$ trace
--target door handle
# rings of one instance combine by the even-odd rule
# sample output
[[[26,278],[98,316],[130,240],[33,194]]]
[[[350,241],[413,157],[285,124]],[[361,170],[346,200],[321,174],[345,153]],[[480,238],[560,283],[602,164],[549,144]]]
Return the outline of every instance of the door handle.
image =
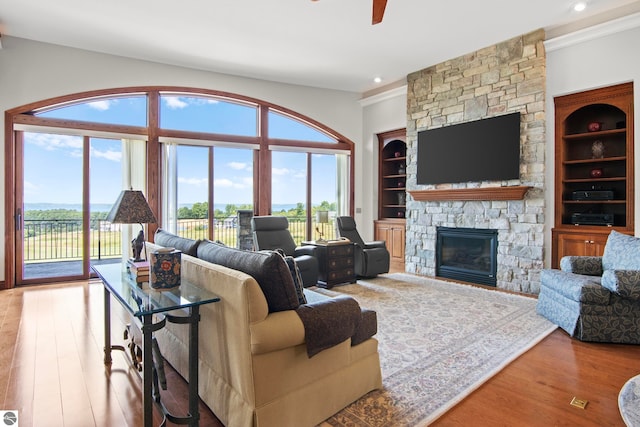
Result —
[[[21,209],[17,209],[17,212],[15,216],[15,227],[16,231],[20,231],[21,230],[22,220],[22,216]]]

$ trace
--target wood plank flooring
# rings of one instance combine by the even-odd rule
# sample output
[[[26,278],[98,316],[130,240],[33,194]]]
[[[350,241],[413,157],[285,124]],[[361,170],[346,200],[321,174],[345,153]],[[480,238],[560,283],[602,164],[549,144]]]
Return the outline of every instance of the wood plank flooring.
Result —
[[[52,285],[33,286],[0,291],[0,399],[3,410],[18,410],[20,426],[141,426],[141,381],[122,353],[114,352],[114,364],[109,368],[103,364],[103,287],[98,281]],[[617,394],[626,380],[640,373],[640,346],[584,343],[571,339],[559,329],[496,375],[436,421],[433,426],[624,426],[617,407]],[[163,392],[163,402],[175,413],[185,413],[187,406],[187,385],[177,374],[168,367],[167,374],[170,390]],[[123,329],[126,317],[119,304],[112,302],[113,337],[115,341]],[[201,426],[220,427],[220,423],[205,405],[201,404]],[[569,403],[574,396],[590,401],[585,409],[574,408]],[[159,425],[161,418],[157,413],[154,421]]]

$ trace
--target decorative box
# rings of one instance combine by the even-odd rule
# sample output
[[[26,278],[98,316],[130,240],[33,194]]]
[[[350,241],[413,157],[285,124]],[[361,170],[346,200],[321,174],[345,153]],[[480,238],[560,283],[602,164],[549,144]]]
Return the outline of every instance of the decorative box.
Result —
[[[150,273],[149,283],[151,288],[161,290],[174,288],[180,285],[181,251],[172,248],[169,250],[160,250],[154,251],[149,254]]]

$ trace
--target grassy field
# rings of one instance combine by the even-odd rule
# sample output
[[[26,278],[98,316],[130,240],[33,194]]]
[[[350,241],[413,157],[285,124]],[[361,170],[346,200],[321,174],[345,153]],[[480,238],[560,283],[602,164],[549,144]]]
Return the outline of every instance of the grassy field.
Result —
[[[67,228],[63,231],[46,228],[40,228],[38,233],[32,232],[30,236],[25,238],[23,242],[24,250],[24,259],[26,263],[42,262],[64,260],[81,260],[83,256],[82,244],[84,235],[79,226],[74,229]],[[208,219],[189,219],[187,220],[179,220],[177,229],[180,236],[195,239],[212,239],[221,241],[228,246],[235,247],[237,242],[237,228],[232,222],[222,219],[216,221],[213,236],[208,236]],[[115,258],[121,256],[121,232],[117,226],[110,226],[109,229],[91,230],[90,243],[90,258],[95,259]],[[306,221],[290,220],[289,230],[297,244],[306,239]],[[313,229],[318,225],[324,234],[324,238],[329,239],[334,237],[333,224],[314,224]],[[313,234],[314,238],[319,237],[314,230]]]

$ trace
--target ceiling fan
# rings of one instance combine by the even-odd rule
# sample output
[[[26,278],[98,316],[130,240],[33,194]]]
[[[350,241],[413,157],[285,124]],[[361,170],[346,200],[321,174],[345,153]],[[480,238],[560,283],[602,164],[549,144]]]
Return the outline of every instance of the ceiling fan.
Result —
[[[382,22],[386,5],[387,4],[387,0],[373,0],[372,26],[381,22]]]
[[[372,21],[372,25],[378,24],[378,23],[382,22],[383,17],[387,2],[387,0],[373,0]],[[313,1],[319,1],[317,0],[310,0]]]

